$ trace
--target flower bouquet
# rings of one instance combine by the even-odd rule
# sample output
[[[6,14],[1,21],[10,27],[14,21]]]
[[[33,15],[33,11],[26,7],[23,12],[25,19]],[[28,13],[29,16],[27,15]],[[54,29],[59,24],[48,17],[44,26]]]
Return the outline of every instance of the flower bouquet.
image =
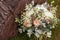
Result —
[[[51,33],[52,33],[51,29],[55,28],[56,22],[57,24],[57,19],[56,14],[57,6],[53,7],[53,5],[51,5],[55,2],[53,0],[50,5],[46,2],[42,4],[40,4],[34,5],[34,0],[29,4],[26,4],[25,9],[24,10],[26,11],[21,12],[22,14],[21,13],[20,18],[16,18],[16,21],[14,21],[18,23],[20,27],[19,26],[18,30],[20,33],[27,32],[27,34],[30,38],[33,33],[37,38],[40,38],[40,40],[43,40],[41,39],[43,37],[40,35],[45,35],[47,37],[51,38]]]

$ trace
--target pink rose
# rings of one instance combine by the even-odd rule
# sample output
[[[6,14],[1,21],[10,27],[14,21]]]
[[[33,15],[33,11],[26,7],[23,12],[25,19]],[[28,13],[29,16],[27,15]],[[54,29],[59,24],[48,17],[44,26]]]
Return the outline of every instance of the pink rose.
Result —
[[[49,21],[51,19],[49,17],[45,17],[45,20]]]
[[[39,25],[40,24],[38,19],[35,19],[33,22],[34,25],[38,27]]]
[[[24,23],[25,26],[27,27],[31,27],[30,21],[29,20],[25,20]]]
[[[45,17],[45,19],[48,23],[48,25],[51,21],[52,20],[48,17]]]

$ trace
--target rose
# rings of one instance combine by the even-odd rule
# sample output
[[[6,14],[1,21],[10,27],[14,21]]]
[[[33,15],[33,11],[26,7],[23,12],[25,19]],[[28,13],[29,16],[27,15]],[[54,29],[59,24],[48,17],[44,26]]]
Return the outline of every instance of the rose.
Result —
[[[29,27],[31,27],[31,24],[29,20],[25,20],[24,22],[24,26]]]
[[[39,21],[40,20],[36,19],[33,21],[33,23],[37,28],[40,24]]]
[[[49,17],[45,17],[45,19],[48,24],[52,22],[51,18]]]

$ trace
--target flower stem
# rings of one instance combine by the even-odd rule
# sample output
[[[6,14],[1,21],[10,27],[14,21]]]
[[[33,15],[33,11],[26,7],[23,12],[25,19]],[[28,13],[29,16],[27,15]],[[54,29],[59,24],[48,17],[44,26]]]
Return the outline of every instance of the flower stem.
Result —
[[[40,35],[40,36],[39,40],[42,40],[43,39],[43,35]]]

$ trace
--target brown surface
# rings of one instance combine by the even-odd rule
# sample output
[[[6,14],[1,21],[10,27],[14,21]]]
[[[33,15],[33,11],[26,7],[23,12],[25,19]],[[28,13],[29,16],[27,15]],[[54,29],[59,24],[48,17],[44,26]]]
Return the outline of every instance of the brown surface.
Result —
[[[9,38],[14,36],[17,35],[17,26],[14,19],[15,19],[14,13],[16,12],[14,11],[16,6],[17,6],[18,2],[20,2],[20,0],[3,0],[3,1],[0,1],[0,40],[9,40]],[[21,0],[21,3],[20,4],[22,4],[22,5],[20,5],[23,8],[23,5],[25,5],[26,4],[26,0]],[[29,1],[27,0],[28,3]],[[16,8],[17,10],[18,8]],[[16,11],[18,13],[18,11]],[[24,1],[25,1],[25,2]],[[23,3],[24,2],[24,3]],[[16,14],[15,14],[16,15]],[[17,14],[18,15],[18,14]]]
[[[5,1],[0,1],[0,40],[8,40],[9,38],[14,36],[17,35],[17,31],[16,28],[17,26],[15,22],[14,21],[14,17],[13,13],[12,6],[8,4],[9,2],[8,3]]]

